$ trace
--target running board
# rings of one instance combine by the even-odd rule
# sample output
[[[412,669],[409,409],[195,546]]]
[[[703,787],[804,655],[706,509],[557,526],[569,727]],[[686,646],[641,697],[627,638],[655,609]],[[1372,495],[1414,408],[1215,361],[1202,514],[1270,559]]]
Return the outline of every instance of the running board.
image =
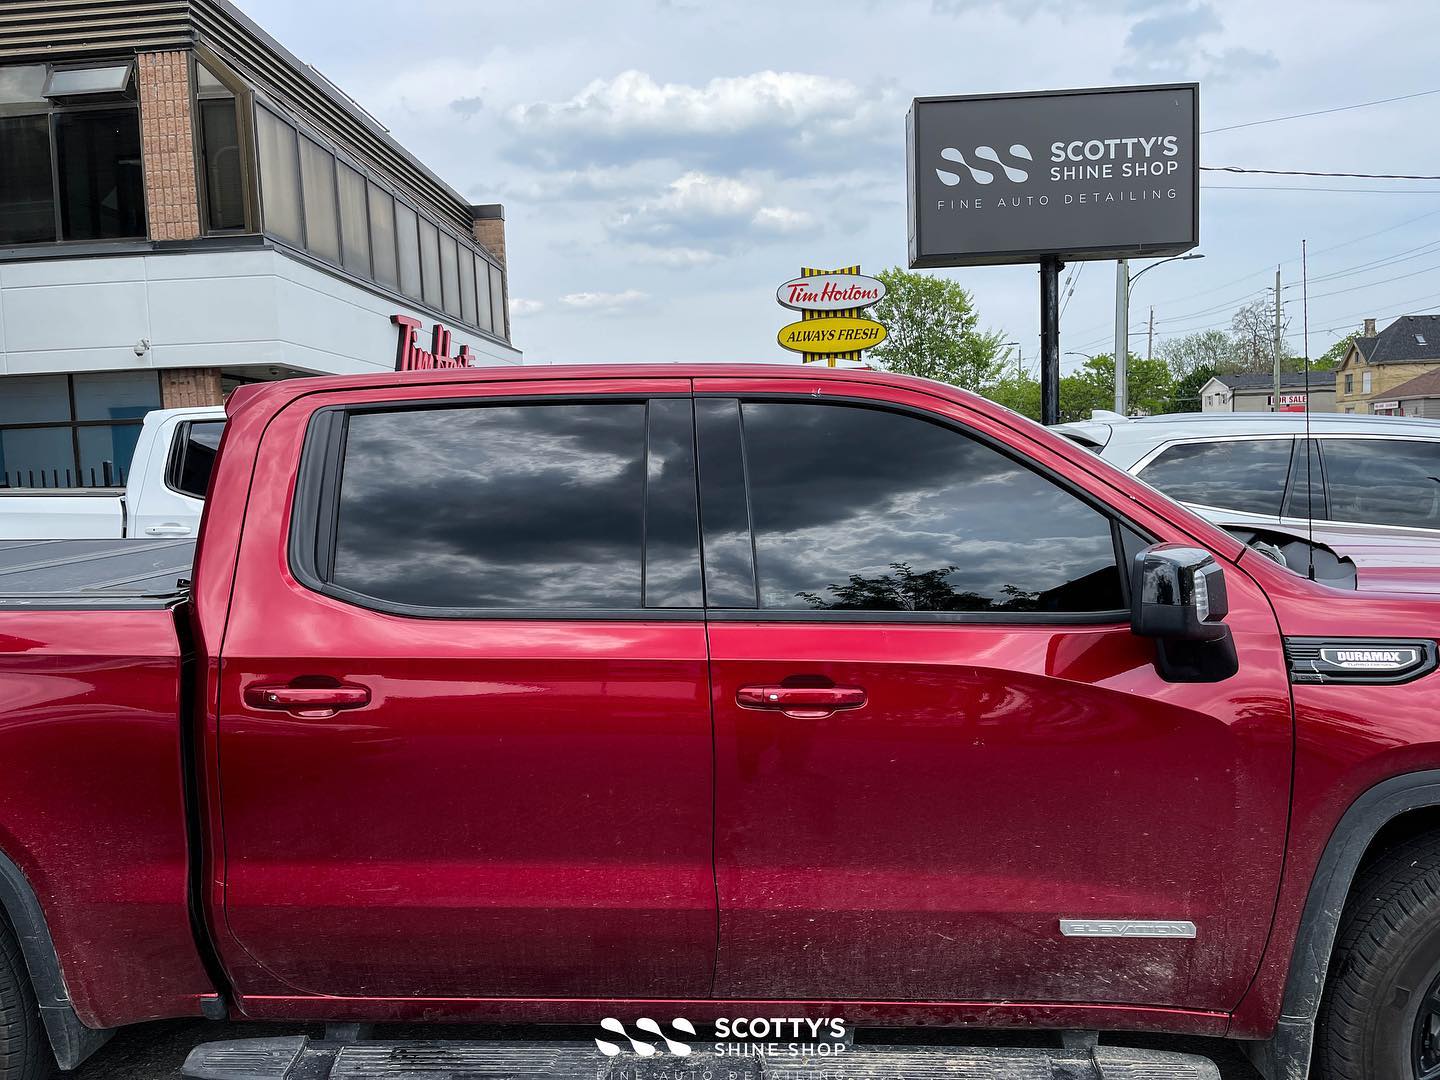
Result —
[[[788,1080],[895,1080],[1161,1080],[1221,1080],[1217,1066],[1209,1060],[1194,1055],[1108,1046],[1038,1049],[974,1047],[854,1045],[839,1053],[807,1058],[784,1056],[761,1058],[716,1053],[713,1045],[698,1043],[688,1056],[659,1053],[643,1058],[627,1051],[613,1057],[602,1056],[593,1042],[395,1042],[367,1041],[343,1043],[297,1036],[207,1043],[192,1050],[181,1071],[185,1080],[536,1080],[681,1080],[708,1075],[733,1080],[764,1080],[781,1076]]]

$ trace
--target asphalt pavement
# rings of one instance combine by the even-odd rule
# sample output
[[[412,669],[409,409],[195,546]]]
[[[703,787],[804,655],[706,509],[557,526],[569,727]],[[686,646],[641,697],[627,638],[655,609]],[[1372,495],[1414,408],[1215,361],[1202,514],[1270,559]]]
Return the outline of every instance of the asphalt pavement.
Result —
[[[205,1042],[225,1039],[267,1037],[307,1033],[319,1036],[324,1028],[273,1024],[222,1024],[199,1021],[162,1021],[124,1029],[77,1072],[69,1074],[69,1080],[179,1080],[181,1066],[191,1048]],[[1223,1080],[1259,1080],[1238,1047],[1222,1041],[1174,1037],[1140,1037],[1116,1035],[1103,1041],[1209,1055],[1219,1064]],[[380,1036],[409,1038],[457,1036],[459,1029],[441,1027],[421,1029],[409,1027],[393,1032],[381,1031]]]

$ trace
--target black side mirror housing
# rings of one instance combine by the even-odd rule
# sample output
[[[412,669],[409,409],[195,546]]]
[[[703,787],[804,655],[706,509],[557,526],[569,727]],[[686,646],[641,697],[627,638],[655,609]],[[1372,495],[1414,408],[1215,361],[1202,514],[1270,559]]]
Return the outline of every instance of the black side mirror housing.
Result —
[[[1224,571],[1207,550],[1180,544],[1155,544],[1137,553],[1132,562],[1130,580],[1132,632],[1157,641],[1157,669],[1168,682],[1216,682],[1230,677],[1238,671],[1238,660],[1231,632],[1224,622],[1229,610]]]

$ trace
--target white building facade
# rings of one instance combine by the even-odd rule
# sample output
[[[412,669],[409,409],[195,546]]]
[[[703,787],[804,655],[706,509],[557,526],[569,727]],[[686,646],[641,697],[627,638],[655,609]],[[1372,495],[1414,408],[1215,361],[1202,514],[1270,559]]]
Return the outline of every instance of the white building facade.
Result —
[[[510,342],[503,209],[496,204],[472,205],[398,145],[374,119],[223,0],[198,0],[157,10],[142,0],[90,0],[64,5],[29,1],[0,7],[0,285],[0,488],[111,486],[122,482],[146,410],[218,403],[235,384],[300,375],[373,372],[432,363],[519,364],[523,356]]]

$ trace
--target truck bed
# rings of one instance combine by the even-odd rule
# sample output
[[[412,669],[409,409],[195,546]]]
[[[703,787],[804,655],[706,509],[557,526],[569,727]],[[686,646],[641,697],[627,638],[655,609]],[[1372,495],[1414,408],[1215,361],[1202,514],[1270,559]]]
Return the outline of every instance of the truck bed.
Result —
[[[0,540],[0,608],[98,607],[130,609],[169,606],[186,595],[195,551],[194,539],[99,539],[95,540]]]

